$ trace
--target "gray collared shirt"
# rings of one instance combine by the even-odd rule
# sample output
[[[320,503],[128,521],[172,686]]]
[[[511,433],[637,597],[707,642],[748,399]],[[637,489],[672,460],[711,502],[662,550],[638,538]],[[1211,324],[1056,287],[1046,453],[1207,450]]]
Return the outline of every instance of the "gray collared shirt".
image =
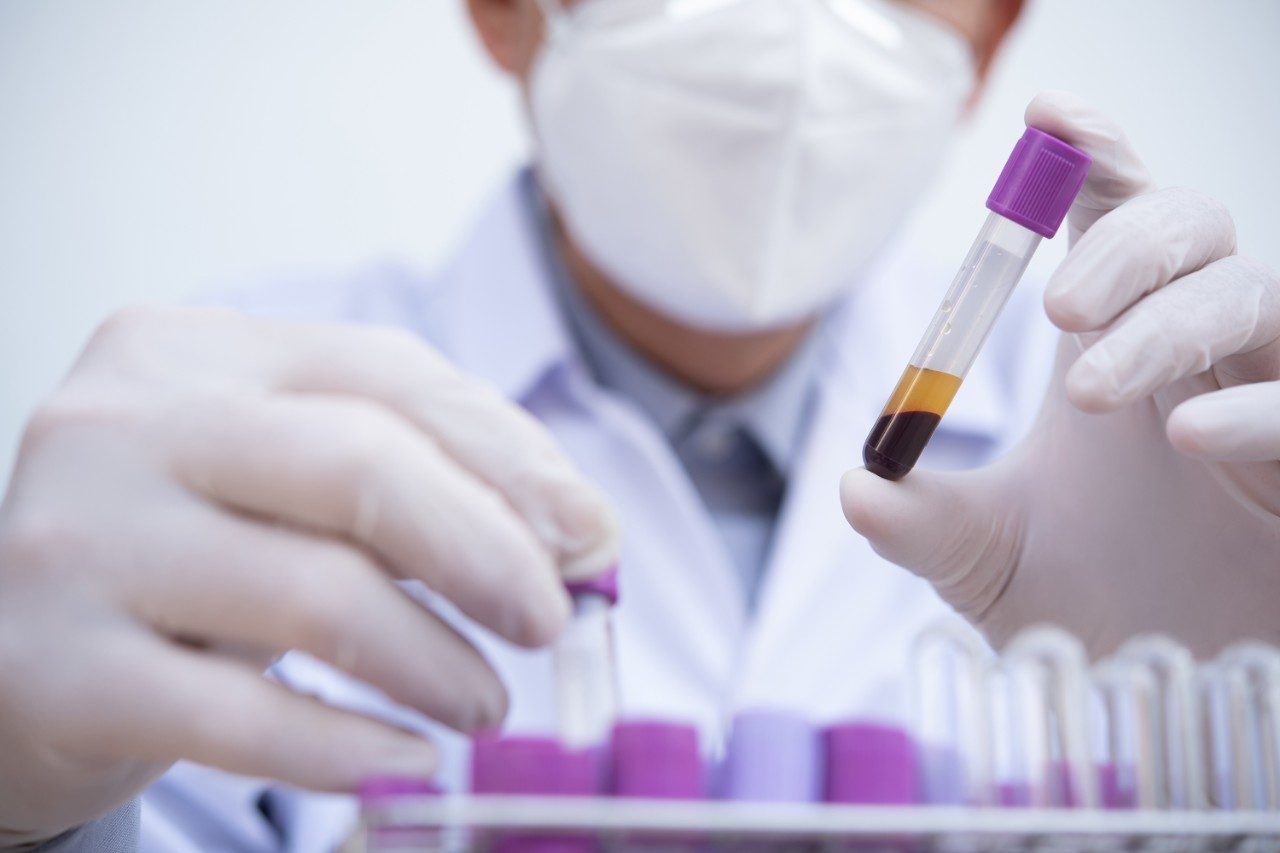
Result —
[[[811,420],[817,370],[814,332],[767,381],[750,391],[730,397],[714,397],[698,393],[654,365],[608,326],[573,284],[556,247],[549,209],[531,173],[524,182],[529,208],[538,223],[551,280],[579,354],[599,385],[636,405],[663,433],[702,499],[740,577],[744,599],[753,607],[770,551],[772,536],[786,487]]]

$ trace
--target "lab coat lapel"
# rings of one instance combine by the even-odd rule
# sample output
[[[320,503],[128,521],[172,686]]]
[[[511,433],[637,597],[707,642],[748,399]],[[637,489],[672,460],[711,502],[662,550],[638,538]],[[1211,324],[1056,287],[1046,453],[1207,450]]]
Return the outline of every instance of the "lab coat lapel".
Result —
[[[844,471],[860,464],[860,425],[874,414],[832,385],[834,377],[826,377],[805,449],[790,481],[755,616],[749,633],[734,702],[738,707],[781,706],[825,719],[844,713],[851,674],[831,667],[835,644],[852,647],[877,588],[856,577],[870,549],[845,523],[839,501],[839,480]]]

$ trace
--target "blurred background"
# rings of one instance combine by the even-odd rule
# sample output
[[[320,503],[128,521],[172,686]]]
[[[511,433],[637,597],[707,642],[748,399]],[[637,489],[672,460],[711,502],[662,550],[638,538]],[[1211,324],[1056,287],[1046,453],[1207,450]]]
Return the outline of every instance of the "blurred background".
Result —
[[[525,157],[526,145],[516,93],[484,60],[466,21],[461,0],[6,0],[0,3],[0,480],[5,482],[22,425],[32,407],[54,387],[93,328],[112,309],[130,303],[180,300],[202,289],[311,270],[332,272],[389,257],[431,268],[458,242],[485,199]],[[1241,249],[1280,268],[1280,97],[1280,4],[1250,0],[1029,0],[1023,21],[941,179],[908,228],[913,245],[945,267],[957,266],[983,217],[982,202],[1021,127],[1023,106],[1039,88],[1068,88],[1106,109],[1122,122],[1160,182],[1195,187],[1226,201],[1237,221]],[[1047,276],[1065,248],[1061,237],[1037,255],[1037,272]]]

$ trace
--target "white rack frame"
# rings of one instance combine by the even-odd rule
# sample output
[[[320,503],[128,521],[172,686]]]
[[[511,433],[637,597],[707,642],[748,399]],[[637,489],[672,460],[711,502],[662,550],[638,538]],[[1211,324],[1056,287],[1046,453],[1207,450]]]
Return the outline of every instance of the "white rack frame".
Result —
[[[793,843],[870,840],[886,838],[945,841],[979,841],[1008,850],[1008,843],[1035,845],[1042,841],[1077,839],[1082,849],[1112,845],[1140,839],[1185,840],[1195,847],[1252,840],[1252,849],[1280,850],[1280,812],[1185,811],[1181,812],[909,806],[873,806],[591,798],[446,795],[430,797],[400,797],[365,805],[365,829],[476,831],[483,835],[497,830],[532,834],[562,832],[583,833],[608,840],[639,832],[648,838],[697,836],[746,841],[788,840]]]

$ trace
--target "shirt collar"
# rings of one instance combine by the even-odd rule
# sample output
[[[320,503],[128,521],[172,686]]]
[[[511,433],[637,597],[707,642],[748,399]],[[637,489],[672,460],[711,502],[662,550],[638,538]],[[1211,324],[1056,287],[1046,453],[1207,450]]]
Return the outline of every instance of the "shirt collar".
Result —
[[[813,405],[820,364],[818,343],[823,331],[823,321],[819,321],[818,326],[810,332],[791,356],[765,383],[745,394],[724,403],[724,412],[728,417],[738,420],[752,435],[780,472],[789,472],[795,464],[812,418]]]

